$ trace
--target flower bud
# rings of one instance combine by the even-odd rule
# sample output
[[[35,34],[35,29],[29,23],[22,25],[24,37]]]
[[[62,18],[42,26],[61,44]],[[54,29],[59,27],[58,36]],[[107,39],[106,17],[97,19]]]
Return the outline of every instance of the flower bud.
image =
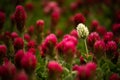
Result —
[[[38,32],[39,33],[43,32],[44,26],[44,20],[40,20],[42,19],[38,20],[37,19],[36,25],[36,29]]]
[[[28,31],[29,35],[33,35],[34,33],[34,26],[30,26],[28,29]]]
[[[22,32],[24,28],[26,19],[27,16],[25,11],[23,7],[20,5],[19,4],[16,8],[16,10],[14,14],[15,18],[15,20],[18,31]]]

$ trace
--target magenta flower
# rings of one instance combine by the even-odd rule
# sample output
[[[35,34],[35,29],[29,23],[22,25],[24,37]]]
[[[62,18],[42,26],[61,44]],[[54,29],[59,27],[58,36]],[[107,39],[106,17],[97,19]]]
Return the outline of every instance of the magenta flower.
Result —
[[[34,48],[29,48],[28,52],[30,52],[34,54],[36,54],[36,49]]]
[[[4,45],[0,45],[0,58],[2,58],[6,56],[7,51],[7,47]]]
[[[50,55],[48,56],[53,58],[54,55],[55,57],[54,51],[53,53],[54,49],[55,45],[56,47],[57,41],[57,37],[53,34],[51,34],[47,36],[39,48],[43,56],[43,54],[45,54]]]
[[[77,64],[73,66],[72,69],[73,71],[77,71],[79,68],[79,66]]]
[[[14,48],[16,51],[20,49],[23,49],[24,45],[24,42],[22,38],[18,37],[14,40],[14,44],[13,42],[14,46]]]
[[[110,77],[109,80],[120,80],[120,78],[118,74],[117,73],[113,73]]]
[[[101,40],[99,40],[95,42],[94,47],[94,56],[95,54],[96,58],[100,58],[100,57],[104,56],[105,50],[106,52],[105,42]]]
[[[31,37],[30,36],[29,34],[24,34],[24,39],[28,42],[29,42]]]
[[[2,80],[13,80],[14,77],[16,73],[16,69],[14,65],[15,64],[13,64],[9,61],[5,61],[3,65],[1,67],[0,71],[0,75]]]
[[[106,28],[102,26],[98,26],[96,30],[96,32],[98,32],[100,36],[103,36],[106,32]]]
[[[36,42],[34,40],[30,40],[27,45],[28,49],[31,48],[35,48],[36,46]]]
[[[4,22],[5,24],[5,17],[6,19],[5,13],[4,13],[0,11],[0,29],[4,28],[3,27]]]
[[[51,15],[51,24],[50,28],[51,32],[54,32],[56,29],[56,27],[60,18],[60,12],[57,11],[53,11]]]
[[[84,16],[82,16],[84,15],[80,13],[76,13],[74,16],[74,22],[76,27],[79,23],[85,23],[86,20]]]
[[[72,10],[73,12],[77,10],[78,6],[79,5],[75,2],[72,2],[70,5],[71,12]]]
[[[116,51],[117,49],[117,44],[113,41],[109,41],[106,45],[106,52],[110,52],[111,53]]]
[[[15,77],[14,80],[28,80],[28,76],[24,71],[20,71]]]
[[[97,20],[94,20],[91,22],[90,31],[93,32],[97,29],[98,25],[99,27],[99,22]]]
[[[98,33],[97,32],[94,32],[90,33],[90,34],[87,38],[87,42],[89,47],[92,48],[93,48],[94,44],[97,40],[100,40],[100,37]]]
[[[49,47],[49,46],[53,45],[51,46],[55,46],[57,43],[57,38],[55,34],[49,34],[45,39],[44,44],[45,42],[45,46]]]
[[[113,56],[115,51],[116,53],[117,49],[117,44],[113,41],[109,41],[106,45],[106,53],[107,57],[111,59]]]
[[[83,57],[81,55],[79,59],[80,59],[80,64],[86,64],[86,63]]]
[[[72,41],[76,46],[78,43],[78,42],[77,38],[68,34],[66,35],[64,35],[63,41]]]
[[[62,72],[63,72],[63,68],[62,67],[58,62],[54,61],[50,61],[50,63],[49,61],[47,66],[48,70],[49,80],[59,80]]]
[[[31,52],[27,52],[23,57],[21,61],[21,64],[23,68],[24,68],[27,73],[31,74],[35,69],[37,64],[37,60],[35,54],[34,56]]]
[[[32,2],[29,2],[25,4],[25,6],[26,10],[31,12],[32,11],[34,10],[34,6]]]
[[[66,62],[71,62],[75,56],[76,51],[76,47],[74,43],[71,41],[66,41],[63,46],[64,46],[63,49],[63,53],[64,51],[63,55]]]
[[[78,35],[76,30],[75,29],[71,31],[70,34],[72,36],[73,36],[78,39]]]
[[[77,70],[77,80],[88,80],[89,75],[88,77],[87,74],[88,73],[90,73],[86,71],[86,66],[84,65],[81,66],[79,66],[79,68]]]
[[[106,34],[105,32],[104,38],[103,38],[105,42],[107,42],[113,40],[113,38],[114,36],[112,32],[107,32]]]
[[[16,32],[12,32],[11,35],[11,37],[13,40],[18,37],[18,34]]]
[[[21,5],[18,5],[16,8],[14,15],[15,16],[15,20],[18,31],[21,31],[19,32],[23,31],[24,25],[25,27],[25,23],[27,16],[27,15],[24,9]]]
[[[92,72],[96,71],[97,66],[94,62],[90,62],[86,64],[86,68],[87,68]]]
[[[43,20],[39,19],[41,20],[37,20],[36,25],[36,29],[38,32],[39,33],[43,32],[44,28],[44,20]]]
[[[97,68],[95,63],[93,62],[89,62],[85,65],[77,66],[75,66],[75,69],[77,72],[76,80],[89,80],[93,79],[94,76],[92,75],[95,75],[96,69]]]
[[[115,35],[115,36],[119,36],[120,34],[120,24],[114,24],[112,28],[112,30]]]
[[[29,27],[28,30],[29,35],[33,35],[34,33],[34,26],[33,25]]]
[[[23,57],[25,54],[26,53],[22,50],[20,50],[16,52],[14,60],[15,60],[15,64],[17,68],[22,68],[21,61]]]

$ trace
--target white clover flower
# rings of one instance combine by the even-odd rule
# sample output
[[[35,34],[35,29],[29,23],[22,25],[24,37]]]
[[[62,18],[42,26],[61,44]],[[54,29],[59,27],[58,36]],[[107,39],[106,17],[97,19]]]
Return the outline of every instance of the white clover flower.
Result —
[[[77,29],[78,36],[84,39],[87,38],[87,37],[89,34],[88,28],[83,24],[81,23],[79,24],[78,24],[76,29]]]

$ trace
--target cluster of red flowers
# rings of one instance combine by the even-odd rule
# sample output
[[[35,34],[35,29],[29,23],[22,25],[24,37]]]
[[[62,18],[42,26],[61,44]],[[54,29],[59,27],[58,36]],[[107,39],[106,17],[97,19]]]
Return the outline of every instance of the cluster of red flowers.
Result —
[[[28,2],[23,0],[16,0],[11,2],[16,8],[13,10],[15,11],[10,14],[10,18],[7,22],[8,17],[8,13],[0,8],[0,80],[65,80],[71,79],[74,80],[99,80],[98,74],[101,74],[103,79],[114,80],[120,80],[120,70],[119,66],[120,62],[119,56],[120,52],[120,12],[118,4],[120,1],[118,0],[115,1],[115,5],[112,6],[113,1],[109,0],[76,0],[72,2],[67,6],[67,2],[63,0],[49,1],[51,0],[42,0],[40,5],[36,5],[32,2]],[[88,42],[87,43],[83,47],[83,42],[79,35],[78,37],[78,32],[76,28],[79,23],[87,24],[90,34],[83,40]],[[112,8],[113,12],[107,16],[106,15],[110,12],[108,7],[108,12],[106,11],[105,18],[109,21],[102,23],[103,21],[95,19],[96,15],[92,9],[96,10],[98,15],[103,15],[105,9],[107,10],[107,6]],[[42,19],[34,18],[33,14],[34,12],[38,14],[39,10],[35,11],[38,6],[43,10],[39,13],[46,17]],[[103,71],[109,71],[107,74],[103,73],[102,68],[106,69]],[[10,28],[7,32],[7,26],[10,26]],[[84,50],[86,50],[88,45],[88,52]],[[8,25],[10,20],[11,25]],[[30,21],[33,17],[33,19],[30,23]],[[99,8],[95,7],[98,5]],[[111,68],[111,63],[113,65]],[[101,65],[104,66],[105,67],[101,67]],[[108,29],[106,25],[108,25]],[[81,11],[80,13],[79,8]],[[83,32],[85,31],[80,31]]]

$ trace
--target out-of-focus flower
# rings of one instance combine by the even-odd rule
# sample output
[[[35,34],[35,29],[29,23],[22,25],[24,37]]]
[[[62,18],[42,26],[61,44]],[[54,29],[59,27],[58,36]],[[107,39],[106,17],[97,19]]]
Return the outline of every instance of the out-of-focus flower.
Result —
[[[106,45],[106,53],[107,57],[111,59],[114,55],[114,52],[117,51],[117,44],[113,41],[109,41]]]
[[[15,64],[17,68],[22,68],[21,61],[23,57],[25,54],[26,53],[22,50],[20,50],[16,52],[14,60],[15,60]]]
[[[44,20],[40,19],[41,20],[37,20],[36,25],[36,29],[38,32],[39,33],[43,32],[44,26]]]
[[[26,10],[29,11],[33,11],[34,10],[34,6],[32,2],[28,2],[30,3],[26,3],[25,6]]]
[[[40,47],[40,50],[42,54],[46,54],[52,57],[56,54],[53,53],[54,48],[57,44],[57,38],[55,34],[49,34],[45,39]]]
[[[120,24],[114,24],[112,28],[112,30],[115,35],[116,36],[120,36]]]
[[[16,67],[13,65],[15,64],[13,64],[9,61],[6,60],[2,66],[1,65],[0,74],[2,80],[13,80],[14,77],[16,73]]]
[[[76,11],[78,7],[77,3],[76,2],[72,2],[70,5],[71,12],[72,11]]]
[[[28,43],[30,40],[30,35],[28,34],[24,34],[24,38]]]
[[[76,31],[75,29],[71,31],[70,34],[72,36],[76,37],[78,39],[77,29]]]
[[[0,45],[0,58],[2,58],[6,56],[7,48],[5,45]]]
[[[96,57],[98,59],[105,55],[106,48],[105,43],[103,40],[97,40],[94,45],[94,54]]]
[[[85,19],[86,20],[84,16],[80,13],[76,13],[74,16],[74,22],[76,27],[79,23],[85,23]]]
[[[54,61],[50,61],[50,63],[49,61],[47,66],[48,70],[49,80],[59,80],[62,72],[63,72],[63,68],[62,67],[58,62]]]
[[[19,74],[18,72],[14,79],[15,80],[28,80],[28,76],[24,71],[20,71]]]
[[[29,35],[33,35],[34,33],[34,26],[32,24],[28,29],[28,31]]]
[[[106,32],[106,28],[101,26],[98,26],[96,30],[96,32],[98,32],[100,36],[103,36]]]
[[[84,39],[87,38],[87,37],[89,34],[88,28],[83,24],[81,23],[77,25],[77,32],[79,37]]]
[[[113,73],[109,78],[109,80],[120,80],[120,78],[118,74],[117,73]]]
[[[93,48],[94,44],[97,40],[100,40],[100,37],[98,33],[97,32],[94,32],[90,33],[90,34],[87,38],[87,42],[89,47],[92,48]]]
[[[34,54],[36,53],[36,49],[34,48],[29,48],[28,52],[30,52]]]
[[[29,74],[31,74],[35,69],[37,64],[37,60],[35,54],[34,56],[31,52],[27,52],[23,57],[21,61],[21,64],[25,71]]]
[[[18,37],[14,40],[14,44],[13,42],[15,51],[20,50],[18,49],[23,49],[24,46],[24,42],[22,38]]]
[[[88,80],[93,79],[94,76],[92,75],[95,75],[96,69],[97,67],[95,63],[94,62],[90,62],[85,65],[77,66],[74,67],[75,72],[76,70],[77,72],[76,80]]]
[[[18,37],[18,34],[16,32],[12,32],[11,35],[11,37],[13,40]]]
[[[26,19],[27,17],[27,15],[24,9],[21,5],[18,5],[16,8],[14,15],[15,16],[15,20],[18,31],[22,32],[24,28]]]
[[[28,49],[31,48],[35,48],[36,46],[36,42],[34,40],[30,40],[27,45]]]
[[[99,27],[99,22],[97,20],[94,20],[91,22],[90,31],[93,32],[97,29],[98,25]]]
[[[105,33],[105,34],[103,38],[105,42],[107,42],[113,40],[114,35],[113,34],[112,32],[109,32]]]

